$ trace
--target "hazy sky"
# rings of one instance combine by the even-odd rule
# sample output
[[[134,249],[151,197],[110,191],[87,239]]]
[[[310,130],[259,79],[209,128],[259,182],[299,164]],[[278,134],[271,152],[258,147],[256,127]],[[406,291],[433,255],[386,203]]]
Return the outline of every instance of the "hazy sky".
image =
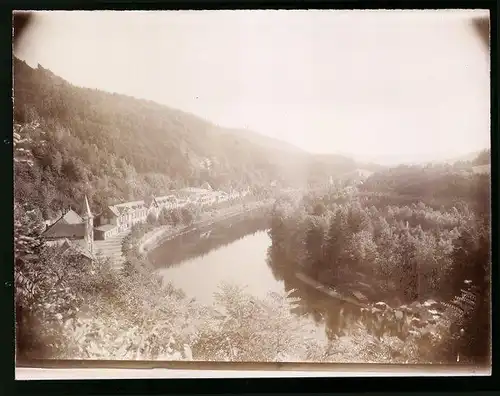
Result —
[[[487,11],[173,11],[169,12],[48,12],[38,13],[38,18],[23,39],[16,54],[34,67],[38,63],[75,84],[152,100],[199,115],[219,125],[246,128],[287,141],[311,152],[352,154],[363,159],[374,158],[385,162],[450,158],[489,146],[489,55],[471,23],[471,16],[486,15]]]

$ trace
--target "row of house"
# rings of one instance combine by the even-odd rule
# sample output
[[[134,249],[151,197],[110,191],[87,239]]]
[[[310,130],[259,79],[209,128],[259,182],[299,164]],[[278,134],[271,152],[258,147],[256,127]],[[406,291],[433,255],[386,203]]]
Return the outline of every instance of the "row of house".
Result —
[[[173,192],[171,194],[157,197],[152,196],[142,200],[120,203],[106,207],[103,211],[95,216],[91,212],[87,197],[84,202],[84,211],[81,216],[71,209],[67,211],[55,221],[47,227],[43,234],[44,238],[49,245],[60,245],[65,247],[68,252],[82,256],[90,260],[94,259],[94,240],[106,240],[130,229],[133,225],[146,222],[150,214],[157,218],[163,209],[179,209],[189,204],[200,207],[212,205],[244,197],[250,191],[225,193],[226,192],[213,191],[209,185],[205,185],[204,188],[187,188]]]
[[[151,214],[157,218],[163,208],[168,209],[181,208],[187,205],[189,201],[185,199],[179,198],[172,194],[168,195],[156,197],[152,196],[144,200],[121,203],[106,207],[96,218],[96,239],[106,239],[129,229],[134,225],[140,223],[144,223]]]

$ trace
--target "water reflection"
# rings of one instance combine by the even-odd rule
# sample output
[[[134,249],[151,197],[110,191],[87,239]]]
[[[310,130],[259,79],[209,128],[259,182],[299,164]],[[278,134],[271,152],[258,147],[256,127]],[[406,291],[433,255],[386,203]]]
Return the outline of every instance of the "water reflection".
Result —
[[[202,258],[212,252],[229,245],[248,235],[254,234],[260,231],[265,231],[268,227],[268,219],[257,212],[255,215],[246,215],[245,217],[233,218],[220,222],[213,226],[202,228],[196,228],[174,239],[166,241],[151,252],[148,256],[150,262],[157,268],[168,268],[174,266],[178,266],[189,260],[197,258]]]
[[[201,303],[208,305],[214,302],[214,294],[218,291],[221,283],[229,283],[244,288],[250,293],[260,298],[266,297],[268,292],[282,292],[284,283],[275,280],[266,264],[266,254],[270,241],[266,231],[268,224],[267,218],[254,213],[253,217],[246,216],[238,219],[234,218],[212,227],[199,230],[194,230],[174,240],[168,241],[152,252],[149,257],[156,267],[158,275],[162,277],[165,283],[170,283],[177,288],[181,288],[189,298],[194,298]]]
[[[271,291],[288,291],[293,300],[290,307],[291,312],[297,315],[306,316],[320,327],[324,327],[328,338],[333,339],[348,333],[354,324],[362,324],[373,334],[379,336],[388,330],[395,335],[401,334],[401,325],[385,314],[381,315],[344,301],[331,297],[299,280],[296,276],[297,267],[291,263],[283,261],[271,247],[271,241],[265,230],[269,227],[268,219],[264,216],[257,214],[236,219],[233,218],[211,227],[193,230],[173,240],[167,241],[150,253],[149,258],[165,281],[183,290],[189,298],[195,298],[202,303],[209,304],[213,301],[213,296],[221,282],[229,282],[245,288],[251,293],[261,298]],[[393,330],[386,325],[392,326],[393,322],[397,324]]]
[[[333,339],[349,334],[355,327],[361,327],[373,336],[379,339],[386,335],[396,337],[404,341],[411,335],[423,336],[418,345],[428,346],[428,337],[436,331],[445,309],[443,304],[432,300],[428,300],[422,303],[416,301],[408,305],[396,305],[392,308],[383,301],[371,300],[365,304],[351,300],[348,294],[340,297],[348,299],[346,300],[330,296],[327,288],[310,285],[303,280],[307,277],[297,265],[282,260],[279,253],[268,247],[267,263],[276,279],[282,280],[286,291],[291,293],[295,300],[291,308],[294,313],[307,316],[318,324],[324,324],[327,337]]]
[[[349,329],[356,321],[360,321],[362,317],[362,313],[361,308],[341,300],[330,297],[299,280],[296,276],[296,268],[287,264],[280,259],[277,254],[273,254],[272,248],[268,249],[267,263],[276,279],[283,280],[286,292],[291,292],[290,296],[294,299],[290,310],[295,314],[308,317],[319,325],[324,325],[327,337],[333,339],[348,333]]]

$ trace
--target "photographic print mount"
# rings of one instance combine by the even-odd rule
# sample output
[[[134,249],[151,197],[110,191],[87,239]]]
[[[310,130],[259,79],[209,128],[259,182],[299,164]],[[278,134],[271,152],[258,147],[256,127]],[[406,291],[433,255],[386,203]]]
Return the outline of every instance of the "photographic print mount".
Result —
[[[385,136],[398,140],[397,133],[408,137],[416,151],[395,157],[401,145],[382,155],[361,150],[350,158],[336,153],[354,151],[347,132],[339,128],[332,139],[319,138],[326,132],[308,133],[298,124],[293,138],[278,132],[256,133],[247,128],[248,118],[259,114],[257,124],[285,122],[288,107],[309,120],[328,113],[330,101],[314,113],[311,105],[320,83],[332,79],[330,74],[311,79],[305,72],[294,96],[279,94],[291,80],[285,76],[269,88],[270,105],[258,107],[255,97],[267,97],[251,87],[266,70],[273,76],[298,55],[286,46],[272,58],[273,44],[286,42],[286,35],[272,29],[274,13],[262,11],[246,20],[248,32],[225,44],[234,49],[249,44],[241,54],[228,56],[220,40],[232,26],[230,14],[221,17],[222,29],[205,38],[215,53],[245,70],[245,74],[218,73],[199,37],[210,18],[192,14],[161,13],[123,17],[115,13],[71,13],[75,26],[81,26],[81,36],[67,39],[89,41],[89,22],[108,30],[110,22],[131,31],[138,43],[148,36],[139,32],[145,25],[158,30],[167,17],[173,38],[188,30],[184,45],[185,59],[179,57],[171,72],[181,83],[169,82],[171,95],[162,96],[168,85],[154,86],[154,76],[165,84],[161,56],[127,68],[116,45],[107,58],[131,71],[146,64],[155,72],[141,72],[141,89],[119,77],[105,85],[106,68],[88,69],[59,61],[26,35],[14,54],[15,233],[18,358],[20,362],[34,359],[201,362],[308,363],[488,364],[490,345],[490,148],[469,152],[417,151],[421,136],[400,129]],[[314,30],[303,48],[313,48],[306,60],[312,69],[320,70],[321,41]],[[38,13],[39,23],[29,29],[49,34],[58,12]],[[253,35],[261,26],[277,40],[260,50]],[[305,14],[281,21],[305,30],[310,27]],[[387,84],[386,103],[373,107],[389,109],[391,94],[403,94]],[[88,48],[89,65],[96,65],[96,54],[106,54],[98,48]],[[332,146],[333,153],[324,153],[299,142]],[[218,96],[232,99],[237,105],[211,105]],[[185,70],[190,82],[182,84],[181,72],[187,64],[196,65],[195,71]],[[206,82],[209,76],[221,76],[217,89]],[[343,96],[361,105],[354,89]],[[181,111],[168,106],[178,94]],[[344,119],[347,129],[365,125]],[[368,110],[366,117],[378,120],[377,110]],[[391,109],[396,119],[408,111]],[[326,23],[327,17],[320,13],[314,21]],[[350,67],[361,64],[362,59],[350,59]],[[456,76],[470,76],[457,66]],[[382,86],[383,76],[371,89]],[[437,24],[430,16],[425,25]]]

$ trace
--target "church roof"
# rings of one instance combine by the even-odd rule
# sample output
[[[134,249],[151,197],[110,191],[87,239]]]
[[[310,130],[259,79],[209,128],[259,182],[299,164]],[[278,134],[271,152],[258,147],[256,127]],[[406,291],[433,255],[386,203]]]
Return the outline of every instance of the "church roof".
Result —
[[[49,227],[42,235],[47,238],[84,238],[85,234],[85,224],[82,223],[78,224],[69,224],[65,222],[63,218],[61,218]]]
[[[208,182],[204,182],[201,187],[203,189],[209,190],[213,190],[211,186]]]
[[[85,226],[84,221],[74,210],[69,210],[51,225],[43,232],[42,236],[48,238],[84,238],[85,232]]]
[[[79,224],[83,223],[83,221],[82,217],[72,210],[69,210],[55,222],[60,221],[65,224]]]

